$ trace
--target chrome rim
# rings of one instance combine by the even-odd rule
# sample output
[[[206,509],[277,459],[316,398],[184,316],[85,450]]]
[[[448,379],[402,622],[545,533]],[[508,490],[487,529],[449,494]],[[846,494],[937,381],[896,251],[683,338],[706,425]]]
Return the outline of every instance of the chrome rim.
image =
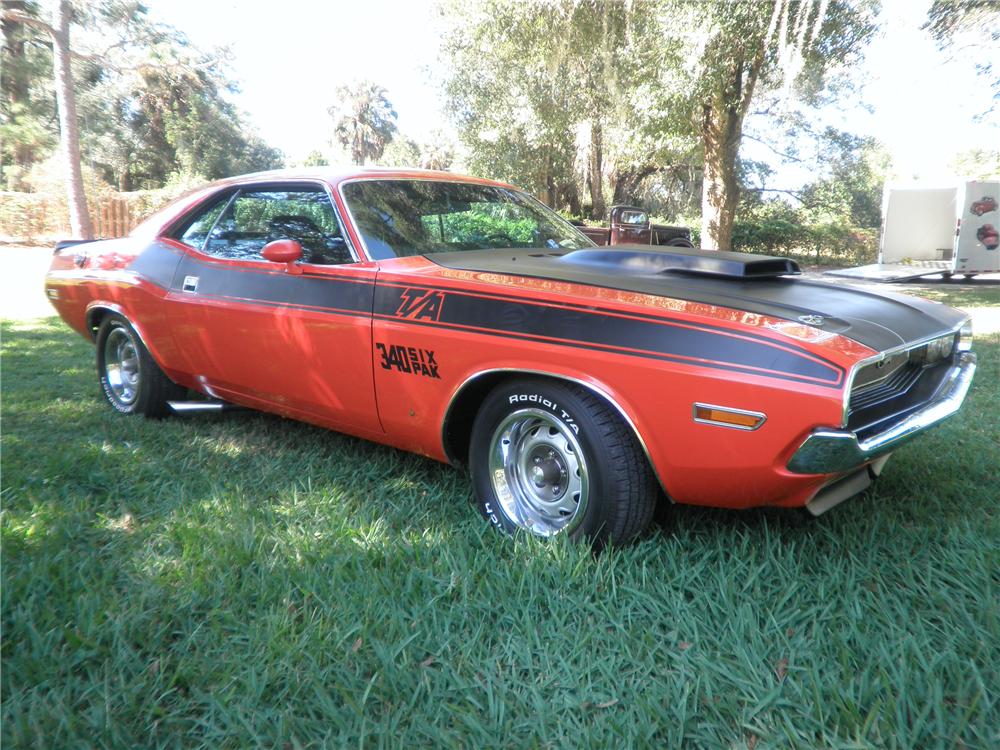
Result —
[[[589,495],[589,482],[586,459],[571,427],[550,413],[537,409],[523,409],[508,415],[494,431],[490,445],[490,473],[493,489],[504,515],[516,525],[540,536],[551,536],[558,533],[572,531],[584,517]]]
[[[133,338],[122,327],[116,327],[109,333],[104,345],[104,364],[107,383],[115,399],[125,405],[133,403],[137,397],[140,380],[140,369],[138,352]]]

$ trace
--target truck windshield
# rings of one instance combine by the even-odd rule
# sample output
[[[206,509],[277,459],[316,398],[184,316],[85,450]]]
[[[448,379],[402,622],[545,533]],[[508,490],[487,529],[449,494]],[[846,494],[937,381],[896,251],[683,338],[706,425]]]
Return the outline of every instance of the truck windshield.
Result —
[[[518,191],[485,185],[431,180],[362,180],[343,185],[343,193],[355,224],[362,236],[370,257],[375,260],[432,253],[497,248],[530,248],[577,249],[594,246],[592,242],[561,217],[532,198]]]

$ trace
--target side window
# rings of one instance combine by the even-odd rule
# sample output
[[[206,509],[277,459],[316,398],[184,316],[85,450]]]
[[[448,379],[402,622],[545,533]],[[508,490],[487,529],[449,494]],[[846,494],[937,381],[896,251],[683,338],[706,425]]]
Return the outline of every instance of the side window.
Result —
[[[261,250],[267,243],[280,239],[298,240],[303,249],[303,262],[315,264],[339,264],[353,262],[327,194],[319,189],[276,190],[262,189],[241,191],[220,217],[205,244],[204,252],[217,257],[233,260],[262,260]]]
[[[178,239],[188,245],[200,249],[202,248],[208,235],[219,216],[226,206],[231,196],[231,192],[229,192],[214,201],[191,221],[187,225]]]

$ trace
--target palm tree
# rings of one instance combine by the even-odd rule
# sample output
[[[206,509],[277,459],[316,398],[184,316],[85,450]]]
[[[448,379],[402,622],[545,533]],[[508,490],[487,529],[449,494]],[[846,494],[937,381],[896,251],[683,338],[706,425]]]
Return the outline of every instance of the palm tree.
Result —
[[[19,23],[43,32],[51,39],[53,53],[53,68],[61,147],[66,172],[65,181],[72,236],[81,239],[93,239],[93,229],[84,193],[80,154],[80,144],[75,92],[71,65],[70,26],[73,9],[69,0],[55,0],[52,4],[52,24],[48,23],[28,12],[26,3],[4,2],[0,19],[5,23]]]
[[[339,86],[336,91],[338,102],[327,109],[334,122],[334,140],[350,153],[353,164],[364,165],[367,161],[380,158],[397,129],[396,122],[397,115],[388,99],[384,88],[369,81],[364,81],[351,86]]]

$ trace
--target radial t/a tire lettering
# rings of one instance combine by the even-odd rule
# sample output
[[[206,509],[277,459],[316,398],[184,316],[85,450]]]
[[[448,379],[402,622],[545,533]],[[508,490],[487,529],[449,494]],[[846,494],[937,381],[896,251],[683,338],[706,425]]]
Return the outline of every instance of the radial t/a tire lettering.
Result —
[[[587,540],[598,549],[611,542],[623,545],[641,533],[651,520],[660,490],[647,460],[631,429],[611,406],[596,395],[576,385],[538,379],[524,379],[501,384],[486,397],[474,422],[470,448],[470,465],[475,492],[482,515],[508,535],[520,530],[546,537],[564,533],[574,540]]]
[[[134,329],[124,317],[116,313],[111,313],[104,318],[99,328],[96,340],[96,364],[102,391],[112,407],[124,414],[140,414],[152,418],[160,418],[168,415],[170,411],[167,401],[183,398],[185,390],[170,380],[157,365]]]

